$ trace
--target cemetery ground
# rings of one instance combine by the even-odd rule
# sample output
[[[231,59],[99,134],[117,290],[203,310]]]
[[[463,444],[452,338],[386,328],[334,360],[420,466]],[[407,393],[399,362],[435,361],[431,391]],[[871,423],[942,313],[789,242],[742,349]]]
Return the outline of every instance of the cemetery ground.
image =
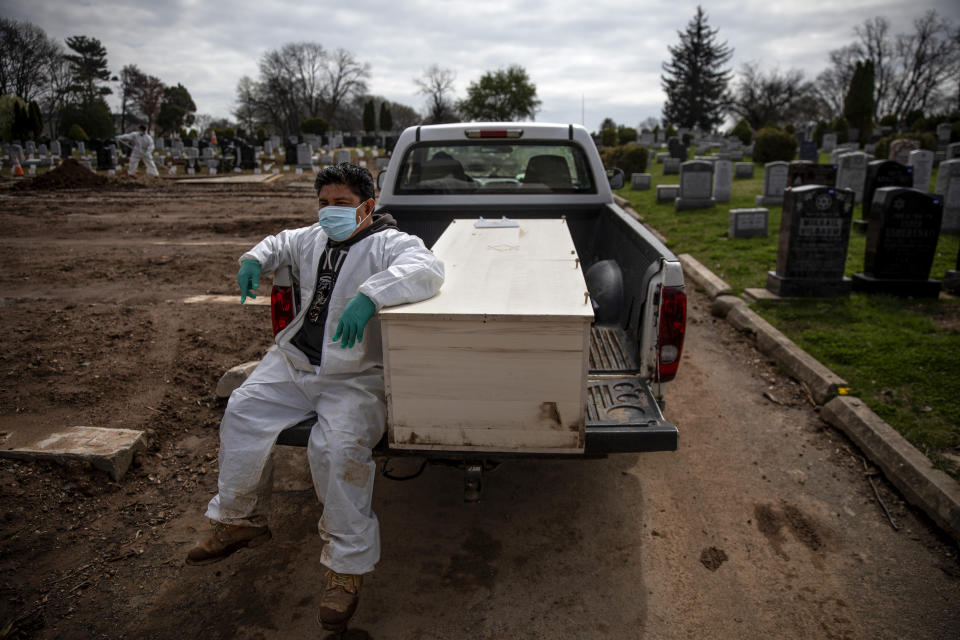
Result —
[[[752,305],[754,310],[814,357],[851,384],[850,394],[858,397],[931,459],[934,465],[960,481],[960,338],[960,299],[943,296],[939,299],[915,299],[853,292],[849,298],[806,300],[761,301]],[[730,202],[704,209],[676,212],[672,203],[656,203],[656,184],[677,184],[678,175],[663,175],[663,164],[651,163],[647,170],[653,175],[649,192],[624,188],[618,193],[631,202],[647,224],[666,236],[668,245],[676,254],[689,253],[731,286],[736,296],[748,288],[764,288],[768,271],[775,270],[782,205],[769,206],[768,237],[728,238],[729,209],[756,207],[753,197],[763,191],[764,166],[756,165],[753,179],[734,178]],[[946,270],[955,269],[960,235],[941,233],[930,277],[941,280]],[[865,235],[851,230],[845,276],[864,271]],[[853,220],[861,218],[861,204],[855,205]],[[823,154],[820,163],[829,163],[829,154]],[[931,189],[937,178],[934,170]]]
[[[506,462],[486,477],[482,502],[464,504],[461,470],[434,465],[410,483],[378,479],[374,505],[383,529],[383,555],[376,571],[365,579],[359,609],[347,637],[388,639],[505,638],[945,638],[960,634],[960,568],[957,545],[906,504],[848,440],[821,420],[803,390],[725,322],[711,316],[709,300],[690,287],[688,333],[679,375],[668,391],[666,414],[682,431],[677,452],[615,455],[603,460],[529,460]],[[234,365],[259,358],[272,341],[268,306],[237,303],[236,257],[264,235],[315,220],[315,197],[301,176],[283,175],[267,184],[193,186],[162,180],[111,178],[102,186],[60,190],[0,190],[0,243],[5,257],[0,275],[0,330],[7,341],[0,355],[0,446],[7,448],[72,425],[143,429],[150,445],[117,482],[85,464],[0,461],[0,638],[265,638],[324,637],[315,620],[322,569],[316,523],[322,510],[311,490],[303,449],[278,447],[270,543],[205,567],[185,567],[182,557],[207,526],[201,512],[217,486],[217,429],[225,403],[213,393],[220,375]],[[197,294],[228,296],[231,302],[184,303]],[[397,474],[416,470],[416,459],[389,462]],[[704,263],[728,276],[709,255]],[[664,223],[667,236],[682,237]]]

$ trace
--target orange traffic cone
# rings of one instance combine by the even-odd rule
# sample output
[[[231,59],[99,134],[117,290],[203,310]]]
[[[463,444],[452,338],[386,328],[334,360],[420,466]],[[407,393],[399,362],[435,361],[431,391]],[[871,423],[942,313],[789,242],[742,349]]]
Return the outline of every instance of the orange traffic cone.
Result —
[[[216,145],[218,144],[216,135],[215,131],[213,131],[211,137],[211,143],[212,145]]]
[[[14,165],[12,173],[13,177],[24,177],[24,173],[23,169],[19,160],[19,155],[14,154],[15,158],[14,161]]]

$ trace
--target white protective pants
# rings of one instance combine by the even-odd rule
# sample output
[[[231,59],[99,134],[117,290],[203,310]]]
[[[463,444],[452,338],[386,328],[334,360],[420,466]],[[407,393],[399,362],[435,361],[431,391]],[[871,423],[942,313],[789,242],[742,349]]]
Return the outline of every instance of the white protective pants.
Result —
[[[135,151],[130,154],[129,163],[129,169],[128,174],[134,176],[138,168],[140,160],[142,159],[144,163],[147,175],[158,177],[159,173],[155,163],[151,158],[153,157],[145,156]]]
[[[311,432],[307,454],[316,493],[324,507],[318,527],[325,544],[321,553],[320,562],[337,573],[360,574],[372,571],[380,556],[379,523],[371,507],[376,468],[371,451],[385,432],[385,405],[383,372],[379,367],[367,373],[336,376],[308,373],[292,368],[281,353],[275,348],[270,350],[244,384],[231,394],[220,429],[220,441],[218,493],[210,502],[205,515],[213,520],[228,524],[259,526],[266,524],[272,483],[272,449],[279,432],[310,417],[315,417],[317,421]]]

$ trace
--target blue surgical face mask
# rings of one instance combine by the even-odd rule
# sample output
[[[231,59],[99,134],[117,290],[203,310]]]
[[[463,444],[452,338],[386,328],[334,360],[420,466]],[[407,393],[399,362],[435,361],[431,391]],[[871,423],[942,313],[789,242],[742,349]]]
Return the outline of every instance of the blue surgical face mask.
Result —
[[[356,219],[357,210],[365,205],[362,204],[354,208],[346,206],[327,206],[318,210],[318,220],[320,225],[330,238],[338,242],[345,240],[351,236],[356,230],[359,225]]]

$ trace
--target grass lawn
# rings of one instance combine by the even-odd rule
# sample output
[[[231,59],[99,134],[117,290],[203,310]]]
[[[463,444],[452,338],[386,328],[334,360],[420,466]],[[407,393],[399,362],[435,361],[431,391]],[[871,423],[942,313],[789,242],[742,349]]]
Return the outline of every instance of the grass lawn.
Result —
[[[960,455],[960,300],[919,300],[853,293],[848,299],[795,300],[753,305],[753,309],[812,355],[851,384],[851,391],[944,469],[960,481],[960,468],[942,455]],[[616,192],[631,202],[646,223],[665,235],[672,252],[691,254],[729,284],[738,295],[746,288],[765,288],[767,270],[775,270],[781,206],[769,207],[769,234],[766,238],[728,239],[729,209],[755,207],[754,197],[763,191],[763,166],[756,165],[753,179],[734,179],[731,201],[709,209],[675,212],[673,204],[656,204],[656,184],[679,184],[678,175],[663,176],[663,165],[654,163],[647,168],[652,177],[651,191],[632,191],[629,186]],[[956,268],[960,236],[941,234],[930,277],[941,279],[946,270]],[[846,265],[846,276],[864,270],[865,236],[852,230]],[[858,204],[853,215],[855,220],[862,216]],[[821,162],[829,162],[828,156],[821,156]],[[936,169],[930,184],[935,184]]]

